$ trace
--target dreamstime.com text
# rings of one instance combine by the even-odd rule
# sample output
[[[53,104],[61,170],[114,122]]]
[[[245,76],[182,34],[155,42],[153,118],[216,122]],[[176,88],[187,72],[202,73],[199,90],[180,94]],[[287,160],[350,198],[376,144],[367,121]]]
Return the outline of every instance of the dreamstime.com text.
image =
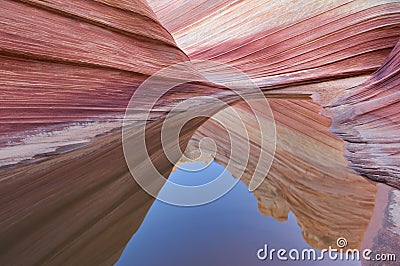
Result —
[[[342,237],[337,239],[337,249],[330,246],[326,249],[323,249],[319,251],[311,248],[305,249],[292,249],[288,250],[283,248],[279,249],[269,248],[267,244],[266,244],[261,248],[257,251],[257,256],[259,260],[274,261],[274,260],[287,261],[289,260],[294,261],[321,261],[326,259],[335,261],[339,260],[348,261],[359,261],[362,259],[368,261],[385,261],[396,262],[396,255],[392,253],[375,253],[370,249],[365,249],[361,251],[357,249],[344,249],[347,245],[347,240]]]

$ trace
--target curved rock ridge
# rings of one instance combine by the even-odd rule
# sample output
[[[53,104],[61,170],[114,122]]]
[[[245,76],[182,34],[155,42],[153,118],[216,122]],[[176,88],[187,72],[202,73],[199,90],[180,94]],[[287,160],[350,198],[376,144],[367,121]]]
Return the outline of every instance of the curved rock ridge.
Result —
[[[289,212],[294,214],[300,227],[304,238],[310,246],[321,249],[336,245],[337,238],[344,237],[348,240],[348,248],[359,248],[374,210],[377,189],[375,184],[359,175],[347,167],[346,161],[343,157],[344,141],[329,132],[330,119],[320,115],[321,107],[310,100],[271,99],[269,103],[275,119],[277,135],[277,144],[273,163],[269,171],[266,164],[262,166],[259,172],[253,172],[259,162],[259,152],[273,153],[273,145],[266,140],[273,138],[274,134],[271,130],[273,121],[271,116],[267,115],[258,118],[263,128],[264,142],[259,138],[260,130],[254,122],[251,109],[244,103],[234,104],[233,108],[240,114],[247,129],[247,135],[243,135],[239,129],[241,122],[233,118],[234,112],[226,112],[222,110],[218,115],[218,122],[212,119],[208,120],[197,129],[189,143],[188,148],[185,152],[188,158],[196,157],[200,140],[206,137],[211,137],[215,142],[217,149],[215,161],[226,167],[235,176],[248,185],[253,175],[265,177],[263,183],[254,191],[254,195],[257,199],[260,212],[279,221],[287,221]],[[231,158],[232,141],[238,146],[247,143],[251,145],[251,151],[248,155],[243,152],[241,158]],[[201,145],[202,155],[207,162],[214,148],[203,141]],[[250,104],[254,108],[261,109],[265,108],[265,102],[258,100]],[[220,124],[230,129],[229,135]]]
[[[351,167],[373,180],[386,183],[400,189],[400,93],[399,89],[400,83],[400,41],[379,69],[367,81],[360,85],[349,89],[346,93],[334,101],[330,106],[332,113],[332,130],[347,142],[346,148],[348,152],[346,154],[347,159],[351,162]]]
[[[64,0],[48,1],[34,0],[18,1],[0,0],[0,8],[0,140],[0,167],[16,164],[25,160],[30,160],[40,153],[49,155],[63,147],[78,147],[89,141],[95,136],[120,127],[122,118],[131,96],[144,80],[165,67],[189,60],[187,56],[178,48],[169,32],[159,23],[155,14],[144,0],[131,1],[89,0],[68,1]],[[170,73],[168,78],[185,78],[193,82],[177,88],[162,99],[163,105],[153,111],[155,118],[167,113],[170,108],[161,108],[186,98],[193,93],[206,94],[213,94],[221,88],[198,76],[187,64],[186,68],[176,73]],[[146,103],[147,99],[143,98],[141,103]],[[158,88],[153,88],[156,93]]]
[[[18,1],[0,0],[0,19],[0,104],[2,109],[0,115],[1,137],[13,135],[17,132],[42,126],[91,118],[104,114],[109,115],[122,114],[134,90],[148,77],[160,69],[175,63],[188,60],[187,56],[177,47],[173,39],[166,29],[159,24],[154,13],[144,0],[122,1],[99,0],[95,1],[80,0],[76,1],[59,0],[55,1],[44,1],[36,0]]]
[[[193,2],[187,0],[165,1],[154,0],[149,3],[165,27],[170,31],[180,48],[192,59],[202,59],[220,61],[238,68],[248,74],[262,88],[270,90],[279,87],[304,83],[319,82],[325,79],[337,79],[349,76],[371,73],[378,68],[399,39],[400,5],[397,1],[308,1],[304,0],[288,1],[237,1],[231,0],[209,1],[205,0]],[[181,14],[177,20],[175,14]]]

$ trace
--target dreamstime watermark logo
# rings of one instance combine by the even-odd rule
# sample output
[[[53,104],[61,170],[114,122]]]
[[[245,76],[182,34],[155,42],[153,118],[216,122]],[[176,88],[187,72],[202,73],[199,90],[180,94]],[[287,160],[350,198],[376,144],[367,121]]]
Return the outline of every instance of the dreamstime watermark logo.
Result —
[[[260,185],[265,178],[272,163],[276,140],[275,125],[272,113],[267,100],[259,87],[245,74],[237,69],[225,64],[211,61],[189,61],[169,66],[157,72],[142,83],[137,89],[131,99],[126,110],[122,130],[122,140],[124,155],[129,169],[136,182],[149,194],[166,203],[182,206],[194,206],[204,204],[215,200],[230,191],[239,180],[246,168],[250,153],[250,145],[248,128],[243,121],[242,116],[230,104],[237,100],[245,102],[251,111],[252,121],[258,125],[261,143],[269,142],[274,149],[267,152],[261,151],[253,173],[260,173],[262,165],[263,175],[254,175],[249,184],[249,190],[253,191]],[[228,134],[230,141],[230,154],[226,169],[236,162],[235,168],[238,161],[242,163],[244,167],[239,167],[242,173],[235,181],[229,181],[225,178],[221,178],[226,171],[209,183],[197,186],[184,186],[168,180],[159,172],[160,160],[168,159],[171,164],[175,164],[178,160],[185,156],[181,149],[180,136],[185,125],[191,121],[200,118],[207,118],[215,120]],[[195,84],[207,84],[212,87],[216,84],[225,87],[209,97],[206,93],[197,93]],[[269,129],[270,135],[264,134],[259,118],[267,114],[273,119]],[[235,123],[224,123],[220,117],[221,110],[234,119]],[[232,141],[232,131],[247,139],[240,143]],[[253,108],[253,101],[265,101],[263,108]],[[161,124],[138,123],[138,121],[148,121],[157,119]],[[169,112],[162,119],[153,117],[162,112]],[[161,188],[166,188],[171,193],[159,193]],[[207,136],[207,141],[212,141],[212,136]],[[174,94],[179,101],[168,95]],[[192,92],[181,93],[190,88]],[[188,157],[184,161],[191,161]],[[193,171],[202,169],[189,169]],[[180,91],[176,91],[177,85]],[[199,85],[197,90],[202,89]]]
[[[336,242],[336,243],[339,248],[343,248],[347,247],[348,243],[346,238],[342,237],[339,237]]]
[[[257,251],[257,257],[259,260],[272,261],[276,260],[285,261],[316,261],[331,260],[335,261],[339,260],[346,261],[359,261],[362,259],[368,261],[389,261],[393,262],[396,261],[396,255],[392,253],[375,253],[370,249],[365,249],[361,251],[357,249],[345,249],[348,244],[347,239],[343,237],[339,237],[336,242],[337,248],[330,246],[327,249],[317,250],[311,248],[303,249],[292,249],[288,250],[283,248],[279,249],[269,248],[267,243]]]

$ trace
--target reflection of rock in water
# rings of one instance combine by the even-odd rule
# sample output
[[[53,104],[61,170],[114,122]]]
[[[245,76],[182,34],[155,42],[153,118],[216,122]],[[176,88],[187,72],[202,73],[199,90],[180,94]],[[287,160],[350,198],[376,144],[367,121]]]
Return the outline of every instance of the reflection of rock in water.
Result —
[[[276,99],[268,101],[275,116],[277,129],[277,146],[274,161],[266,179],[254,193],[259,203],[259,209],[263,214],[274,217],[277,221],[283,221],[287,219],[289,211],[293,212],[303,231],[304,238],[314,248],[326,248],[330,245],[335,246],[337,237],[347,237],[350,249],[359,247],[367,226],[372,215],[375,201],[376,187],[373,183],[349,170],[343,157],[343,142],[329,132],[330,119],[319,115],[321,109],[310,100],[284,100]],[[250,111],[245,104],[241,103],[234,106],[237,111],[243,114],[248,131],[251,148],[250,158],[246,164],[246,158],[247,154],[243,154],[242,160],[234,162],[229,170],[237,178],[244,163],[247,167],[241,180],[248,185],[253,173],[261,148],[267,152],[271,150],[270,144],[266,143],[261,147],[257,129],[251,121],[252,117],[244,115]],[[230,159],[230,146],[229,139],[223,129],[213,121],[209,120],[200,127],[191,139],[195,141],[207,136],[212,137],[217,145],[217,154],[215,160],[225,166]],[[261,123],[266,129],[266,134],[272,134],[268,128],[271,124],[271,117],[263,117]],[[232,142],[247,141],[245,137],[233,133]],[[219,116],[224,118],[223,124],[234,125],[235,121],[228,116]],[[263,108],[263,102],[254,105]],[[263,170],[255,175],[266,173],[267,169]]]
[[[264,185],[254,192],[259,202],[258,207],[260,212],[266,216],[270,216],[277,220],[282,222],[287,220],[290,208],[287,202],[284,198],[281,191],[278,187],[270,186],[266,186]]]
[[[89,147],[63,155],[57,156],[45,161],[2,173],[2,179],[0,183],[0,261],[9,265],[53,264],[84,265],[113,264],[119,257],[130,237],[139,227],[153,201],[151,197],[141,190],[133,180],[127,169],[120,142],[120,134],[110,137],[105,137]]]
[[[140,188],[129,173],[121,146],[120,133],[100,138],[87,147],[65,154],[55,155],[40,162],[2,172],[0,183],[0,261],[9,264],[48,264],[87,265],[112,264],[116,262],[127,243],[139,227],[154,199]],[[154,164],[164,176],[168,176],[173,165],[163,156],[159,141],[149,142],[149,148],[156,151],[152,160]],[[158,122],[149,127],[148,136],[154,140],[154,135],[160,135]],[[182,145],[186,144],[192,132],[182,135]],[[147,154],[141,154],[143,160],[147,159]]]

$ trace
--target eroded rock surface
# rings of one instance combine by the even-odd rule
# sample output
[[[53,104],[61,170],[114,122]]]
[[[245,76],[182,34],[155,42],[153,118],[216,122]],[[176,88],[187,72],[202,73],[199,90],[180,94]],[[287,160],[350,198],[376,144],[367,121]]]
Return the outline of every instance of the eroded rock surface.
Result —
[[[400,93],[399,89],[400,83],[400,43],[398,43],[386,60],[383,62],[381,67],[373,74],[371,78],[358,86],[351,88],[343,95],[334,101],[331,106],[333,121],[332,130],[347,142],[347,151],[346,156],[351,163],[351,167],[373,180],[386,183],[395,187],[400,188]]]
[[[162,68],[178,62],[197,59],[218,61],[238,68],[251,77],[270,97],[291,98],[305,98],[310,95],[320,104],[327,105],[349,88],[362,84],[334,104],[343,105],[333,114],[337,120],[334,131],[348,141],[349,159],[353,168],[372,179],[398,186],[399,160],[398,133],[396,113],[398,98],[396,91],[398,48],[383,62],[399,40],[400,4],[396,1],[314,1],[266,2],[222,0],[216,1],[136,1],[82,0],[72,2],[63,0],[51,1],[30,0],[20,1],[2,0],[0,13],[1,29],[0,51],[1,63],[0,79],[1,91],[1,146],[19,143],[27,130],[86,120],[104,119],[101,116],[121,116],[132,94],[142,81]],[[196,82],[169,96],[171,106],[162,110],[166,112],[179,101],[195,94],[214,95],[218,86]],[[377,90],[385,91],[377,101],[360,92],[361,88],[374,96]],[[357,116],[350,118],[347,114],[357,108]],[[374,113],[362,114],[366,108],[374,108]],[[381,66],[380,70],[370,77]]]

